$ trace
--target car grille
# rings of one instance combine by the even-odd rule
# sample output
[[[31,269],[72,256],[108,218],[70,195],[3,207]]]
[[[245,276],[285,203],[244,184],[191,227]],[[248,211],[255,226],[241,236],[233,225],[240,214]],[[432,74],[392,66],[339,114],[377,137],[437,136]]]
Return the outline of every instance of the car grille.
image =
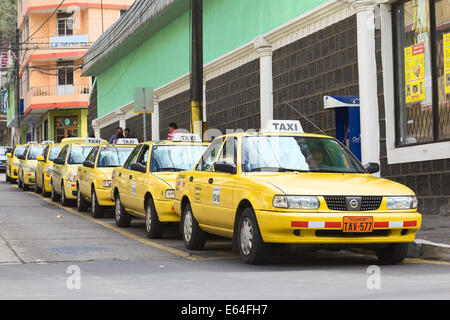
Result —
[[[382,200],[382,196],[361,196],[361,204],[360,211],[369,211],[376,210],[380,207]],[[343,211],[347,211],[346,202],[346,196],[324,196],[325,202],[326,200],[327,205],[330,210]]]

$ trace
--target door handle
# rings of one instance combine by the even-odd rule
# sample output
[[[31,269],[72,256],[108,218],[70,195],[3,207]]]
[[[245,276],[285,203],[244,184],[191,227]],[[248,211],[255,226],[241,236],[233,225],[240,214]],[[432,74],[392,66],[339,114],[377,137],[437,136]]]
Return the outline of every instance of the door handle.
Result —
[[[213,183],[213,178],[209,178],[208,183],[211,184]]]
[[[118,176],[120,177],[121,176],[121,172],[119,172]]]
[[[189,176],[189,181],[192,182],[193,180],[193,176],[191,176],[190,178]]]
[[[132,179],[132,175],[129,175],[129,179]]]

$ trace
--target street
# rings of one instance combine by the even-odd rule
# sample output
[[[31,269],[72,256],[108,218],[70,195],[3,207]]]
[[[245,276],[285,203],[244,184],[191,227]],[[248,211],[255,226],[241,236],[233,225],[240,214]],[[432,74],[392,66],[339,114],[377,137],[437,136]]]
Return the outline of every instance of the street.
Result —
[[[0,174],[0,299],[128,299],[197,300],[284,299],[288,300],[307,299],[450,299],[450,263],[442,261],[407,259],[401,264],[388,266],[376,266],[377,260],[374,255],[346,251],[301,253],[280,249],[268,264],[256,266],[244,264],[235,252],[231,252],[231,241],[216,237],[208,240],[204,250],[188,252],[185,248],[176,226],[168,228],[160,240],[151,240],[145,237],[144,221],[134,220],[129,228],[117,228],[110,212],[105,219],[94,219],[87,213],[79,213],[75,207],[66,208],[31,191],[25,192],[6,182],[4,174]]]

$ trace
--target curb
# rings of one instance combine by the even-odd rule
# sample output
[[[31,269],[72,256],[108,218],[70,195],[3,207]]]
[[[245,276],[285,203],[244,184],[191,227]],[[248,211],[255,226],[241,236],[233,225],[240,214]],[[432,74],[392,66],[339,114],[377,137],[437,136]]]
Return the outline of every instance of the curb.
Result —
[[[407,256],[411,258],[436,259],[441,260],[450,261],[450,245],[437,243],[434,243],[430,241],[420,239],[416,239],[413,243],[410,244]]]

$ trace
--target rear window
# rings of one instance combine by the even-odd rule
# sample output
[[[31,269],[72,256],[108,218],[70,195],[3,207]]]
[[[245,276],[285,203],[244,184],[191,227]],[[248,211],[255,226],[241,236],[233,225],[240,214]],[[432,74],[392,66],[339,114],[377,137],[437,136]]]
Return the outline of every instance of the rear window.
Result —
[[[93,146],[72,146],[70,150],[69,156],[68,159],[68,164],[81,164],[83,163],[90,152],[92,150]]]
[[[50,151],[49,157],[48,160],[50,161],[52,161],[59,156],[57,155],[59,154],[61,150],[59,146],[53,146]]]
[[[36,158],[42,154],[44,147],[40,146],[31,146],[27,156],[28,161],[29,160],[36,160]]]

